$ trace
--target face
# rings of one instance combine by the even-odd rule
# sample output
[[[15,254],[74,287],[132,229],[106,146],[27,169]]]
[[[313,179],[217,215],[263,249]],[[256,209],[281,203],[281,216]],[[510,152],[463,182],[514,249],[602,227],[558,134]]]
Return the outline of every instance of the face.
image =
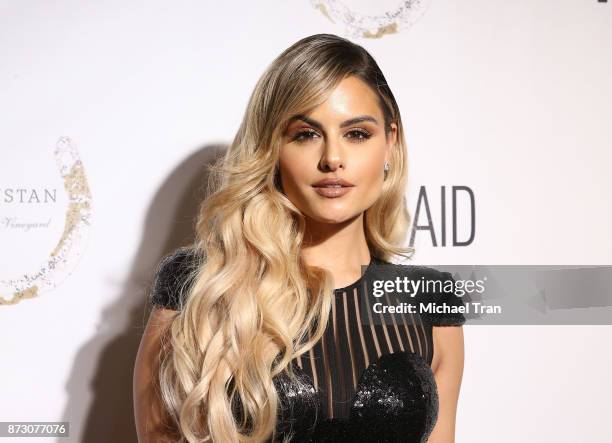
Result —
[[[397,128],[395,123],[391,123],[391,132],[385,136],[383,114],[376,95],[367,84],[357,77],[352,76],[343,79],[331,93],[326,101],[306,114],[294,118],[285,133],[280,151],[279,165],[281,182],[286,195],[306,217],[320,223],[341,223],[362,215],[364,211],[373,205],[381,194],[384,177],[384,162],[390,162],[392,148],[396,142]],[[326,179],[344,179],[343,187],[326,187],[325,183],[317,183]]]

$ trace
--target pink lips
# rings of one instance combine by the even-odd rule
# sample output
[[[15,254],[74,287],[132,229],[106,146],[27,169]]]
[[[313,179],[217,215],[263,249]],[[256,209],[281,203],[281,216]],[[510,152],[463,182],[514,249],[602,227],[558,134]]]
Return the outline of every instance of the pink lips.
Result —
[[[330,198],[336,198],[344,195],[349,192],[354,185],[346,180],[339,178],[328,178],[318,181],[312,185],[317,193],[322,196]]]

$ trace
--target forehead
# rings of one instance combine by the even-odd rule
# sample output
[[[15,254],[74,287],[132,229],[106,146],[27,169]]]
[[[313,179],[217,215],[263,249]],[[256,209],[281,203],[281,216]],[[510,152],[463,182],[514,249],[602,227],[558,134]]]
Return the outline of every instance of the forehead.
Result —
[[[377,118],[382,117],[382,113],[380,109],[377,95],[364,81],[354,76],[343,78],[330,93],[324,102],[317,106],[311,109],[308,115],[315,119],[340,120],[344,120],[357,115],[369,114]]]

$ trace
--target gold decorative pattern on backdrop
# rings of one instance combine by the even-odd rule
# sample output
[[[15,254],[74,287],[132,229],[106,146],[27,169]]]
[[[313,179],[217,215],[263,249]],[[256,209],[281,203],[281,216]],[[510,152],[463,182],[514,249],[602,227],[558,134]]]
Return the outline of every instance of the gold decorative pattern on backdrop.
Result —
[[[0,293],[0,305],[15,304],[23,299],[37,297],[43,289],[54,287],[58,280],[69,272],[70,263],[78,256],[88,233],[92,214],[91,195],[85,172],[76,147],[69,137],[61,137],[56,144],[54,152],[56,163],[63,181],[64,188],[68,198],[68,205],[65,212],[64,229],[56,245],[52,250],[49,255],[35,272],[22,274],[21,278],[10,280],[1,280],[2,285],[12,288],[13,292],[7,297]]]
[[[409,27],[413,24],[423,15],[431,0],[409,0],[401,1],[399,5],[392,10],[384,11],[375,15],[362,14],[356,11],[355,8],[348,7],[345,2],[337,0],[311,0],[311,5],[323,13],[331,22],[336,24],[341,23],[345,25],[345,35],[352,38],[380,38],[385,35],[390,34],[395,34]]]

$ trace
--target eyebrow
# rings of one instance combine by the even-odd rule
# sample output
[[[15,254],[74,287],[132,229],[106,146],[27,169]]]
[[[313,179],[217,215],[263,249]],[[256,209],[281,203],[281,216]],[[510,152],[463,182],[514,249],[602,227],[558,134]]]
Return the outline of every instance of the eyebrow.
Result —
[[[342,128],[358,123],[366,121],[372,122],[378,125],[378,121],[373,117],[369,115],[362,115],[346,120],[340,124],[341,129]],[[301,114],[298,114],[290,119],[290,124],[297,120],[301,120],[322,131],[323,131],[322,124],[316,120]]]

